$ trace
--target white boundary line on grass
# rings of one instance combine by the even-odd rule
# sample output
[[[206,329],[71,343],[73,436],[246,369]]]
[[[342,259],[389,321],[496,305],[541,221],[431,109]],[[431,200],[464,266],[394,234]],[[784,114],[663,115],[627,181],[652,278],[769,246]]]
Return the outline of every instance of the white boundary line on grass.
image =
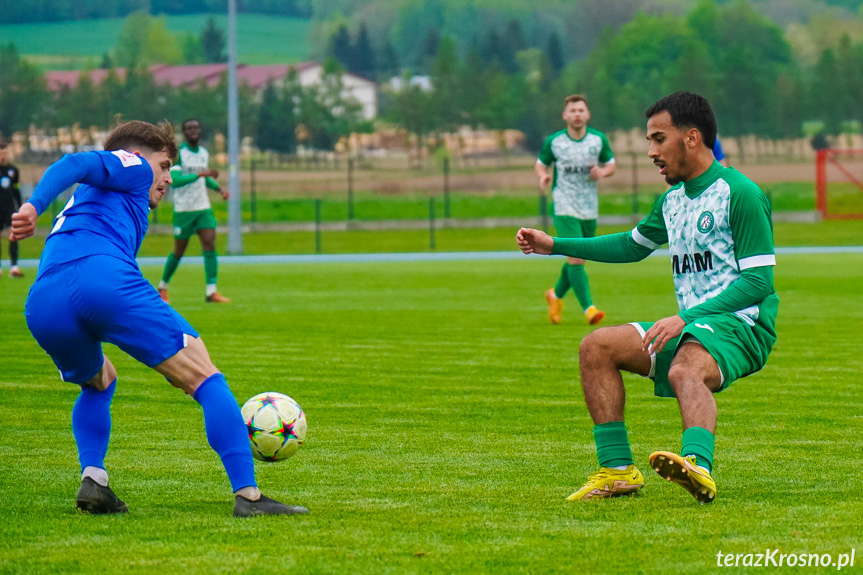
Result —
[[[538,256],[525,256],[517,250],[505,251],[473,252],[427,252],[351,254],[311,254],[289,255],[251,255],[237,256],[223,255],[219,256],[220,263],[229,264],[287,264],[310,263],[384,263],[407,262],[458,261],[496,260],[512,260],[527,257],[534,258]],[[863,246],[815,246],[811,247],[776,247],[776,255],[798,255],[863,253]],[[164,266],[165,257],[142,257],[137,260],[140,266]],[[38,268],[38,259],[19,260],[19,265],[24,268]],[[201,256],[183,258],[183,263],[202,265],[204,260]],[[668,256],[668,249],[653,251],[651,257]]]

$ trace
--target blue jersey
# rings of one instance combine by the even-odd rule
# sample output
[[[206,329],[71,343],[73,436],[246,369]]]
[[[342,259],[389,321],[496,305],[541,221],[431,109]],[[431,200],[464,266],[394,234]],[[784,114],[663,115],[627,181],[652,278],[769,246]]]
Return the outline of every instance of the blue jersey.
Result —
[[[149,207],[149,191],[153,184],[153,173],[148,163],[139,156],[122,150],[80,153],[65,156],[46,171],[29,201],[41,215],[61,192],[76,183],[81,183],[58,216],[47,239],[40,263],[40,274],[54,266],[92,255],[107,255],[135,263],[135,258],[148,227]]]
[[[714,144],[713,149],[713,153],[716,160],[721,162],[726,157],[723,151],[719,138],[717,137]]]

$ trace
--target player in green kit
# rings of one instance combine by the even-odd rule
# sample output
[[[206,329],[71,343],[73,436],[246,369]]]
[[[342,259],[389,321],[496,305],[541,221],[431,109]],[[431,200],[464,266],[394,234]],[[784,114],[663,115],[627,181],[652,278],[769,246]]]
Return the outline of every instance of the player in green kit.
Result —
[[[655,396],[677,398],[684,428],[680,454],[661,451],[650,454],[649,463],[659,475],[687,489],[701,504],[713,501],[717,492],[712,475],[717,408],[713,394],[763,367],[776,340],[775,324],[779,302],[773,286],[774,251],[770,203],[761,190],[744,175],[715,161],[712,150],[717,128],[708,100],[696,94],[679,91],[657,102],[646,112],[649,155],[671,188],[656,201],[651,212],[632,231],[587,239],[553,238],[540,231],[522,228],[516,238],[523,253],[558,254],[605,262],[633,262],[642,260],[661,245],[668,244],[674,285],[680,313],[653,323],[639,322],[600,329],[584,337],[579,350],[581,378],[586,403],[592,417],[600,469],[568,500],[581,501],[639,492],[645,480],[634,464],[624,420],[625,394],[621,370],[653,378]]]
[[[554,223],[559,237],[587,238],[595,235],[598,213],[597,180],[614,174],[616,167],[612,151],[604,134],[587,126],[590,116],[586,96],[575,94],[565,98],[562,116],[567,128],[552,135],[546,139],[535,166],[541,193],[545,196],[548,185],[552,182],[552,195],[554,210]],[[570,287],[575,294],[589,324],[594,325],[601,321],[605,314],[593,305],[583,258],[569,257],[564,265],[555,287],[547,291],[545,297],[549,307],[549,319],[552,324],[560,324],[564,297]],[[554,167],[553,177],[550,169],[552,163]]]
[[[161,280],[157,289],[162,299],[168,303],[168,283],[176,270],[189,242],[189,238],[196,233],[200,238],[204,262],[206,281],[205,301],[213,303],[230,303],[230,299],[221,295],[217,290],[217,281],[218,263],[215,245],[216,223],[208,195],[208,189],[219,192],[226,201],[230,195],[228,191],[223,191],[214,179],[218,177],[218,171],[209,169],[209,154],[206,148],[199,146],[201,127],[198,119],[188,119],[181,125],[186,142],[180,146],[177,164],[172,168],[174,212],[173,216],[174,238],[174,249],[167,259]]]

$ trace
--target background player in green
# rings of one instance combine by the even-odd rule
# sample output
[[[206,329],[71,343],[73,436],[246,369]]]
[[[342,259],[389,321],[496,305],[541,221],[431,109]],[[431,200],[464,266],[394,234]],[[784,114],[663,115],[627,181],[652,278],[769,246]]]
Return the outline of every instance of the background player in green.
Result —
[[[773,285],[774,252],[770,203],[757,185],[732,168],[725,168],[714,159],[712,149],[717,128],[709,102],[695,93],[679,92],[660,100],[646,112],[650,156],[671,188],[657,200],[651,212],[632,231],[588,239],[552,238],[540,231],[521,228],[516,238],[524,253],[561,254],[608,262],[639,262],[661,245],[668,243],[679,314],[651,323],[635,323],[596,330],[582,341],[579,354],[583,392],[592,418],[600,468],[569,500],[585,500],[638,492],[645,479],[634,465],[624,420],[625,394],[621,370],[653,378],[656,396],[677,398],[683,422],[682,454],[661,451],[650,454],[649,463],[661,476],[686,488],[701,504],[714,500],[717,489],[712,474],[717,409],[713,394],[763,367],[776,339],[775,322],[779,304]]]
[[[0,232],[11,226],[12,216],[20,207],[22,202],[19,186],[19,172],[17,167],[9,163],[7,144],[0,144]],[[17,265],[18,257],[18,242],[10,239],[9,244],[9,253],[11,265],[10,272],[10,277],[21,278],[23,274]],[[2,275],[2,268],[0,268],[0,275]]]
[[[218,264],[215,245],[216,223],[208,195],[208,189],[219,192],[226,201],[230,197],[229,192],[221,190],[219,185],[213,178],[218,178],[218,171],[209,169],[209,154],[206,148],[199,146],[201,127],[198,119],[188,119],[181,125],[186,142],[180,146],[178,162],[172,169],[173,185],[173,204],[174,250],[167,258],[162,277],[157,289],[163,300],[168,303],[167,287],[183,256],[191,236],[196,233],[200,238],[206,278],[205,301],[215,303],[229,303],[230,299],[221,295],[217,290],[217,280]]]
[[[554,222],[558,235],[562,237],[591,237],[595,236],[598,207],[596,180],[613,175],[616,167],[612,151],[604,134],[587,126],[590,116],[586,97],[576,93],[565,98],[562,116],[567,128],[552,135],[546,139],[535,166],[541,192],[544,196],[551,181],[554,212]],[[559,278],[554,288],[547,290],[545,297],[549,307],[549,319],[553,325],[560,323],[563,306],[563,298],[567,291],[572,288],[589,324],[594,325],[601,321],[605,314],[593,305],[583,259],[571,257],[564,264]],[[550,172],[550,165],[554,163],[554,174]]]

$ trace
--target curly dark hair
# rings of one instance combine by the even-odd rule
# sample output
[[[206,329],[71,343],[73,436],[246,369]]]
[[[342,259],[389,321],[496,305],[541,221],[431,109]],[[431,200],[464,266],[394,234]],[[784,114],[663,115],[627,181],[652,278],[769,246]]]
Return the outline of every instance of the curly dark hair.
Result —
[[[143,148],[153,151],[165,151],[173,162],[177,158],[178,148],[174,136],[174,130],[172,125],[166,121],[156,125],[142,121],[132,120],[118,125],[110,134],[104,145],[105,149],[109,151],[133,148]]]
[[[666,111],[670,114],[673,125],[677,128],[696,128],[701,134],[704,144],[711,150],[716,142],[717,127],[714,113],[707,99],[696,93],[679,91],[667,96],[659,100],[646,111],[645,116],[648,119],[657,114]]]

